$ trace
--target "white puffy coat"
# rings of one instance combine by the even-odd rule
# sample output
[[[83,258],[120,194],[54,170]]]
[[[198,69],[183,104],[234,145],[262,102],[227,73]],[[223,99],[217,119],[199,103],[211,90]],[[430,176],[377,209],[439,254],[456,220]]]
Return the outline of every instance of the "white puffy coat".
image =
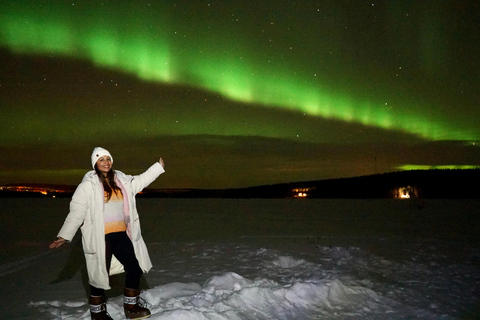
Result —
[[[82,234],[82,242],[90,284],[97,288],[110,289],[109,282],[109,274],[111,275],[123,272],[123,265],[113,256],[109,273],[106,269],[104,215],[104,192],[102,184],[94,170],[87,172],[76,190],[70,203],[70,211],[58,235],[68,241],[72,240],[80,226]],[[141,175],[131,176],[115,170],[117,179],[123,184],[124,201],[128,201],[128,212],[126,212],[127,233],[132,241],[136,257],[143,272],[148,272],[152,266],[145,243],[142,237],[141,232],[139,216],[136,208],[135,195],[155,180],[164,170],[161,164],[157,162]]]

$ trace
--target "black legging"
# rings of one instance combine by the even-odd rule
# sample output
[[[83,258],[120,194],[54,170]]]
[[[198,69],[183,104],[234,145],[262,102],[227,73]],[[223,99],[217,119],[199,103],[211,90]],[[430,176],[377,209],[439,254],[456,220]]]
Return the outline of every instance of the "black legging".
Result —
[[[106,267],[109,271],[113,254],[123,266],[126,274],[125,287],[132,289],[138,289],[140,284],[140,278],[143,273],[136,258],[132,242],[125,232],[116,232],[105,235],[106,261]],[[91,293],[92,296],[104,296],[104,290],[90,285]]]

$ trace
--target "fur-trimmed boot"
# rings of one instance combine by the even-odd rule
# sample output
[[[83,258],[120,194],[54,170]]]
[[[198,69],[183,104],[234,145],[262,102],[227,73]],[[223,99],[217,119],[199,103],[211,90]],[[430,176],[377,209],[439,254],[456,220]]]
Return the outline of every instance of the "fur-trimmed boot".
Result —
[[[124,293],[124,307],[125,315],[127,319],[141,319],[150,318],[151,314],[150,310],[141,305],[140,304],[140,289],[133,289],[125,288]]]
[[[89,303],[90,303],[90,307],[91,319],[94,320],[113,320],[107,312],[106,309],[106,303],[104,297],[100,296],[90,296]]]

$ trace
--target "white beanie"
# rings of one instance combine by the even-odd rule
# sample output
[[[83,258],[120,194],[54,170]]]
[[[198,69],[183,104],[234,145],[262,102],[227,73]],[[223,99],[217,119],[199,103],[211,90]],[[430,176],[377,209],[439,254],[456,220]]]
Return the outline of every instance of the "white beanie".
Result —
[[[100,147],[96,147],[93,151],[91,156],[91,160],[93,169],[95,169],[95,165],[98,159],[101,157],[106,155],[109,156],[113,164],[113,158],[109,152],[109,151],[105,149]]]

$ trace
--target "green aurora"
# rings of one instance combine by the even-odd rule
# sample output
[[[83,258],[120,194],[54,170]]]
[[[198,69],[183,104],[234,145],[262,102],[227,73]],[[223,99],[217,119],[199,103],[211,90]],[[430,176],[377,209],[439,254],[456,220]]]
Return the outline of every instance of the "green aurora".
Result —
[[[357,123],[389,130],[398,130],[431,140],[475,140],[480,139],[477,128],[466,120],[450,118],[448,114],[431,114],[434,107],[427,101],[417,101],[402,96],[390,97],[382,94],[369,98],[369,94],[361,94],[346,90],[349,81],[328,81],[330,74],[322,74],[321,69],[315,73],[315,66],[302,66],[302,55],[308,54],[310,61],[315,53],[309,53],[310,48],[306,44],[297,57],[294,51],[301,45],[301,40],[291,39],[291,56],[260,43],[265,31],[250,32],[252,25],[243,28],[235,25],[235,15],[231,15],[233,21],[211,18],[219,12],[212,6],[204,5],[203,12],[186,12],[179,14],[172,10],[173,4],[157,4],[155,9],[148,5],[124,5],[106,4],[102,6],[76,3],[69,6],[54,6],[51,2],[43,1],[34,6],[25,6],[12,1],[3,7],[0,20],[1,30],[0,44],[17,53],[40,55],[57,55],[88,60],[103,68],[112,68],[135,75],[144,80],[205,89],[236,101],[292,110],[312,116]],[[321,41],[320,46],[331,49],[339,46],[331,36]],[[325,58],[319,55],[313,59],[335,64],[341,70],[341,63],[334,58]],[[228,10],[242,18],[244,9],[234,6]],[[371,91],[382,91],[381,84]]]
[[[429,169],[464,169],[478,167],[479,115],[479,38],[471,8],[458,6],[454,1],[401,4],[396,1],[363,2],[333,1],[261,2],[227,1],[206,2],[176,1],[126,2],[2,1],[0,13],[0,52],[3,56],[0,89],[2,104],[0,147],[5,156],[0,163],[0,181],[13,181],[33,175],[41,182],[56,175],[69,182],[80,177],[85,164],[80,160],[55,168],[50,154],[39,158],[42,165],[16,163],[13,156],[28,157],[33,150],[41,156],[50,148],[83,159],[94,144],[112,145],[113,151],[133,150],[125,162],[134,171],[148,163],[134,164],[134,154],[143,155],[159,141],[172,163],[169,187],[231,187],[359,175],[396,170]],[[121,141],[111,141],[104,136],[119,134]],[[210,174],[194,172],[199,165]],[[200,156],[195,161],[189,158],[192,154]],[[194,171],[183,174],[184,167]]]

